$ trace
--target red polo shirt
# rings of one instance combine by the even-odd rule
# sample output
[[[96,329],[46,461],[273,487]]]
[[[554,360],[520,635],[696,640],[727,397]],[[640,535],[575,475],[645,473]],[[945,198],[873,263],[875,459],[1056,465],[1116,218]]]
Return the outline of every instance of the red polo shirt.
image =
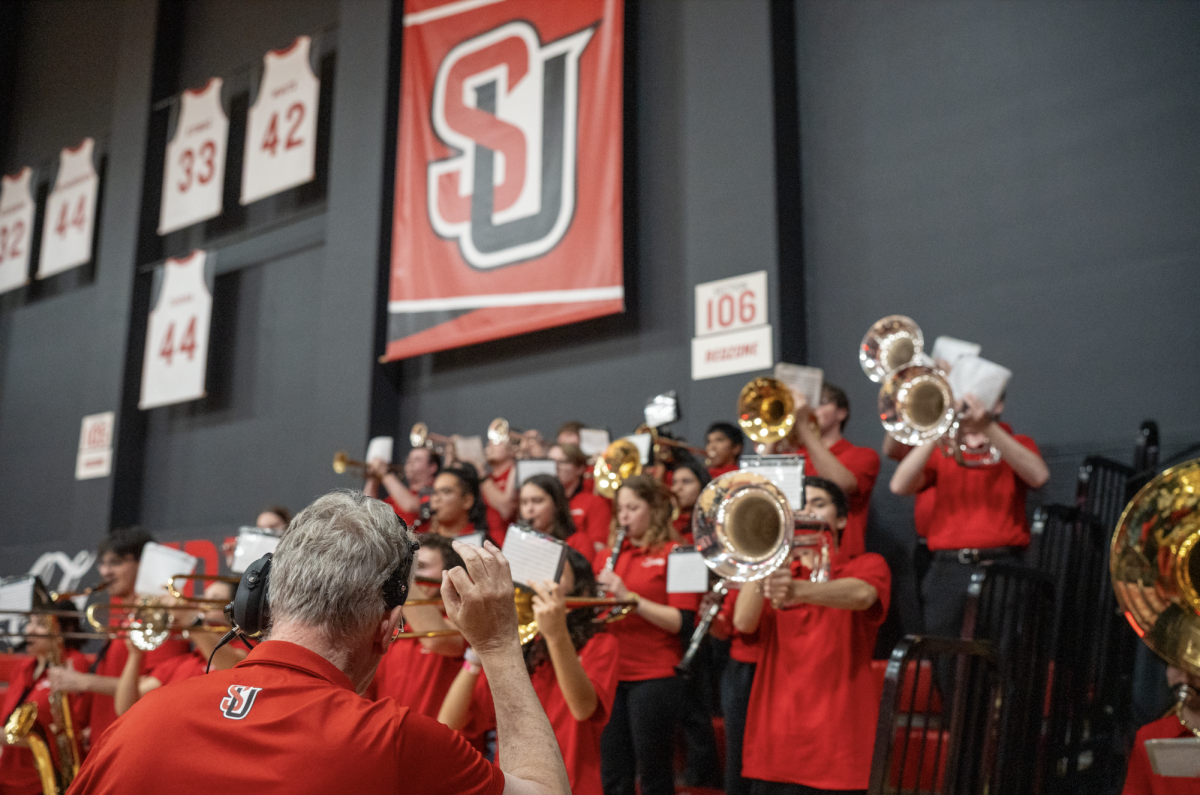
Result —
[[[90,728],[90,741],[93,747],[101,735],[116,719],[114,700],[112,696],[93,694],[88,724]],[[93,672],[98,675],[119,678],[129,654],[124,640],[114,640],[107,643],[107,650]],[[140,673],[144,674],[160,664],[173,657],[187,654],[190,650],[190,643],[185,640],[168,640],[158,648],[145,654],[142,661]],[[114,609],[113,621],[124,617],[117,616]],[[118,604],[119,600],[114,598],[113,603]]]
[[[1028,488],[1006,461],[983,467],[963,467],[939,448],[934,450],[924,470],[926,484],[936,487],[933,507],[928,518],[928,548],[934,550],[1014,546],[1023,547],[1030,543],[1030,532],[1026,519],[1025,505]],[[1037,444],[1027,436],[1015,435],[1014,439],[1029,450],[1038,453]],[[1011,434],[1011,427],[1001,422],[1001,427]]]
[[[496,545],[502,549],[509,521],[502,518],[498,511],[489,504],[486,504],[486,512],[489,534]],[[511,463],[504,472],[498,474],[494,472],[486,478],[492,481],[499,490],[504,491],[507,487],[509,480],[513,475],[515,470],[515,464]]]
[[[373,684],[377,699],[392,698],[398,705],[408,707],[417,713],[436,719],[442,703],[455,677],[462,666],[463,656],[448,656],[429,651],[418,639],[402,639],[393,642],[385,654],[376,673]]]
[[[1172,713],[1144,726],[1138,730],[1128,765],[1127,774],[1122,795],[1200,795],[1200,779],[1160,776],[1153,772],[1145,745],[1146,740],[1154,739],[1191,738],[1195,736]]]
[[[674,667],[682,658],[680,634],[661,629],[635,613],[609,625],[609,631],[617,639],[620,648],[619,681],[638,681],[675,676]],[[669,551],[681,545],[669,541],[652,550],[633,546],[628,539],[622,547],[614,570],[629,590],[651,601],[684,610],[697,611],[702,594],[668,594],[666,590],[666,567]],[[609,551],[602,551],[597,554],[593,565],[598,572],[606,566]]]
[[[777,611],[765,604],[757,632],[749,638],[761,646],[762,658],[757,667],[749,704],[743,748],[743,777],[798,784],[821,789],[866,789],[869,778],[881,691],[870,665],[878,627],[886,617],[890,591],[890,572],[883,558],[872,552],[847,560],[843,554],[836,557],[830,574],[833,579],[853,577],[871,584],[878,592],[878,600],[864,612],[802,604]]]
[[[390,494],[382,500],[393,508],[394,512],[404,521],[407,526],[411,529],[419,516],[419,512],[406,512],[401,509]],[[431,496],[431,489],[425,488],[417,492],[420,505],[427,505]]]
[[[717,467],[709,467],[710,478],[715,479],[721,475],[734,471],[736,471],[740,468],[736,460],[732,463]]]
[[[867,447],[857,447],[843,437],[828,449],[854,476],[857,484],[857,491],[848,497],[849,509],[848,520],[840,541],[841,549],[852,558],[865,552],[865,534],[868,518],[870,497],[880,470],[880,457],[876,451]],[[805,455],[805,474],[809,476],[823,476],[815,467],[805,448],[801,447],[797,453]]]
[[[679,536],[682,543],[686,545],[693,545],[692,525],[693,517],[693,509],[691,508],[685,510],[681,510],[678,516],[671,522],[674,529]]]
[[[739,590],[730,590],[725,596],[721,608],[713,621],[711,633],[716,637],[730,640],[730,648],[729,653],[731,658],[740,662],[754,664],[758,662],[761,655],[760,647],[756,644],[748,643],[745,635],[737,631],[733,625],[733,612]],[[752,583],[749,587],[755,587]]]
[[[505,779],[499,768],[487,762],[461,735],[388,699],[372,703],[356,694],[348,677],[323,658],[300,646],[283,641],[266,641],[233,668],[152,691],[122,716],[94,749],[75,780],[74,793],[161,794],[167,775],[172,793],[206,795],[215,792],[288,792],[297,795],[351,792],[361,795],[401,792],[502,795]],[[169,770],[163,767],[164,753],[170,755]]]
[[[31,656],[16,668],[10,681],[0,711],[0,721],[6,721],[20,703],[34,703],[37,707],[37,722],[47,738],[51,738],[49,727],[53,721],[49,703],[50,685],[45,669],[35,681],[33,677],[37,662],[36,658]],[[0,793],[7,795],[40,795],[43,791],[31,751],[27,747],[4,746],[0,758]],[[77,739],[86,723],[92,695],[71,693],[67,697]],[[84,673],[88,667],[87,661],[78,651],[71,649],[64,654],[64,665]],[[57,746],[52,739],[49,743],[50,753],[57,766],[58,754]]]
[[[209,661],[198,651],[194,650],[188,654],[175,656],[157,665],[147,675],[159,680],[162,686],[204,675]]]
[[[570,512],[578,530],[584,533],[594,545],[592,550],[586,554],[590,560],[598,548],[602,548],[607,544],[612,514],[612,506],[610,501],[581,488],[569,500]]]
[[[619,651],[618,643],[611,635],[601,632],[591,638],[579,653],[580,662],[597,695],[598,702],[595,712],[586,721],[579,721],[573,716],[559,687],[554,666],[548,659],[531,674],[534,689],[548,717],[561,751],[568,774],[572,795],[602,795],[600,772],[600,736],[609,719],[616,692]],[[481,674],[473,692],[469,724],[472,731],[488,731],[496,728],[495,708],[485,674]]]

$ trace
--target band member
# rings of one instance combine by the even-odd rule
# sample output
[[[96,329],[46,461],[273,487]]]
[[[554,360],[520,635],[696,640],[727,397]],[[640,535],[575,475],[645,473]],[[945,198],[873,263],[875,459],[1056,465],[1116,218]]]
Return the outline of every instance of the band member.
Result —
[[[600,739],[612,708],[617,686],[618,642],[609,633],[597,633],[599,627],[591,610],[566,610],[565,596],[596,596],[596,585],[590,562],[576,550],[569,548],[560,582],[534,583],[533,607],[540,635],[524,649],[525,664],[539,699],[551,723],[566,766],[573,795],[601,795]],[[442,707],[438,720],[457,730],[469,725],[472,731],[487,731],[496,727],[496,711],[486,678],[476,662],[463,666]]]
[[[175,656],[158,664],[147,675],[139,676],[146,653],[129,640],[125,641],[128,656],[114,695],[114,708],[118,716],[123,714],[146,693],[163,686],[205,674],[211,660],[212,670],[226,670],[247,657],[247,650],[240,645],[228,644],[216,650],[221,634],[214,632],[202,631],[188,633],[193,647],[190,653]],[[198,612],[189,617],[181,611],[175,614],[175,621],[185,627],[206,626],[228,628],[228,622],[221,607]],[[228,603],[233,600],[235,588],[231,583],[216,581],[209,584],[203,592],[203,599]],[[173,597],[163,597],[164,604],[173,605],[177,603]]]
[[[590,539],[576,528],[565,493],[557,477],[546,474],[530,476],[521,486],[519,494],[521,519],[529,523],[535,530],[567,543],[568,546],[577,550],[586,557],[594,556],[595,550]]]
[[[51,689],[48,674],[51,663],[56,657],[61,658],[63,665],[75,671],[86,671],[87,661],[79,651],[81,640],[46,636],[56,632],[79,632],[78,619],[67,616],[52,617],[44,614],[32,616],[27,626],[26,647],[29,657],[13,670],[0,712],[0,721],[6,722],[19,705],[32,702],[37,708],[37,723],[48,742],[50,752],[57,767],[59,750],[53,738],[63,728],[57,725],[50,704]],[[43,790],[32,752],[24,741],[7,746],[4,733],[0,731],[0,793],[7,795],[39,795]],[[75,737],[86,725],[90,709],[90,694],[68,696]],[[68,598],[53,605],[54,610],[74,610],[75,606]]]
[[[403,639],[395,641],[384,655],[372,686],[375,700],[390,698],[420,714],[435,718],[445,696],[462,664],[465,644],[461,635],[446,635],[431,638]],[[416,561],[416,576],[423,579],[442,581],[447,570],[465,565],[449,538],[428,533],[418,536],[420,544]],[[425,632],[452,628],[436,605],[409,605],[404,608],[405,630]],[[411,599],[429,599],[438,595],[438,587],[417,582],[411,589]]]
[[[613,572],[605,569],[610,552],[599,553],[594,561],[600,585],[614,598],[637,600],[633,615],[609,627],[620,646],[619,683],[610,720],[601,741],[602,780],[605,795],[633,795],[637,778],[642,795],[674,795],[672,758],[682,690],[673,668],[682,658],[681,637],[690,637],[699,600],[698,594],[668,594],[666,590],[666,557],[678,544],[672,538],[670,497],[663,485],[643,474],[626,479],[616,493],[616,517],[611,531],[610,550],[620,525],[627,529]]]
[[[675,505],[678,509],[678,515],[672,522],[673,527],[682,543],[692,545],[692,522],[694,507],[701,491],[711,480],[708,469],[690,455],[679,457],[672,470],[672,479],[670,488]]]
[[[282,533],[287,527],[292,517],[290,511],[282,505],[271,505],[266,508],[258,515],[255,526],[260,529],[270,530],[277,533]]]
[[[488,525],[490,534],[497,544],[502,546],[508,524],[516,516],[518,505],[515,473],[513,444],[507,442],[497,443],[489,442],[485,448],[485,456],[490,472],[480,485],[480,491],[486,508]]]
[[[727,422],[715,422],[709,428],[706,434],[705,450],[708,462],[710,476],[714,478],[731,471],[738,470],[738,458],[742,455],[745,438],[741,430],[736,426]]]
[[[116,719],[114,695],[127,658],[127,649],[124,642],[110,640],[102,647],[88,673],[80,673],[70,668],[52,669],[49,674],[52,687],[70,693],[92,693],[91,708],[86,730],[81,735],[85,752]],[[107,585],[108,598],[115,605],[134,600],[140,558],[144,545],[154,539],[140,526],[115,529],[99,547],[99,572]],[[186,640],[167,640],[157,649],[144,655],[142,673],[170,658],[187,653],[190,647]],[[122,618],[117,610],[113,610],[114,620]]]
[[[569,795],[569,784],[554,735],[531,684],[518,642],[512,582],[507,563],[497,548],[457,545],[466,567],[451,569],[441,589],[449,617],[480,656],[496,707],[500,767],[490,764],[460,736],[431,719],[388,701],[374,702],[361,698],[402,619],[401,612],[410,582],[415,539],[389,507],[356,492],[334,492],[318,499],[296,517],[274,555],[266,593],[272,618],[269,637],[236,667],[151,692],[101,739],[79,773],[75,789],[90,795],[161,793],[164,738],[188,753],[171,754],[172,790],[179,793],[266,791],[383,793],[400,791],[499,795],[506,790],[533,795]]]
[[[847,554],[854,556],[865,552],[865,535],[871,494],[880,469],[880,457],[872,448],[855,446],[841,435],[849,416],[849,403],[845,391],[826,382],[822,387],[820,405],[811,408],[803,393],[794,393],[796,401],[795,415],[797,419],[794,432],[800,444],[798,452],[805,456],[806,475],[818,475],[836,483],[849,500],[849,517],[841,542]]]
[[[561,426],[556,435],[556,445],[570,444],[579,447],[581,440],[581,431],[585,426],[583,422],[577,421],[568,421]]]
[[[367,461],[366,480],[363,489],[364,495],[376,497],[381,483],[388,493],[384,499],[411,528],[421,516],[423,506],[427,505],[431,497],[434,480],[442,467],[442,459],[438,453],[427,447],[411,448],[405,459],[404,470],[405,483],[400,480],[389,467],[389,463],[378,458]]]
[[[745,635],[734,628],[733,619],[738,591],[732,590],[724,596],[722,606],[710,628],[710,635],[721,640],[729,640],[729,657],[722,672],[720,691],[726,750],[724,795],[750,795],[750,780],[742,776],[743,748],[747,714],[755,672],[761,653],[759,645],[748,643]],[[718,594],[709,592],[705,600],[719,598]],[[702,604],[701,611],[707,606]]]
[[[994,465],[964,467],[932,442],[915,448],[898,465],[889,485],[893,494],[914,495],[931,485],[937,487],[927,526],[928,547],[934,558],[922,586],[925,632],[932,635],[957,638],[960,633],[970,579],[982,561],[1016,558],[1030,542],[1030,530],[1026,518],[1025,505],[1027,490],[1040,488],[1049,479],[1049,472],[1034,441],[1027,436],[1013,435],[1010,426],[998,420],[1005,404],[1002,397],[990,413],[974,395],[967,394],[961,421],[964,443],[973,449],[995,446],[1002,459]],[[944,699],[950,695],[954,672],[942,665],[937,674]]]
[[[1200,795],[1200,778],[1169,777],[1154,773],[1146,747],[1147,740],[1183,738],[1193,739],[1200,729],[1200,699],[1196,695],[1200,690],[1200,677],[1190,675],[1174,667],[1167,667],[1167,681],[1173,687],[1188,684],[1194,691],[1182,707],[1182,715],[1173,710],[1163,717],[1139,728],[1129,761],[1122,795]]]
[[[428,531],[449,538],[453,538],[478,532],[488,533],[488,525],[485,510],[480,492],[480,484],[473,467],[468,464],[459,464],[441,472],[435,479],[430,504],[432,520]]]
[[[559,443],[550,449],[548,455],[556,462],[558,478],[568,498],[572,517],[576,525],[593,543],[594,549],[586,555],[590,557],[606,546],[611,519],[612,509],[610,501],[593,493],[590,488],[592,481],[586,477],[589,470],[586,456],[575,443]]]
[[[546,459],[547,447],[545,440],[540,431],[533,428],[525,431],[518,436],[518,449],[515,457],[523,460]]]
[[[735,602],[734,625],[760,646],[762,656],[755,673],[743,746],[743,775],[750,779],[753,795],[798,795],[811,792],[865,790],[868,783],[881,692],[869,668],[878,628],[886,616],[891,576],[882,557],[872,552],[852,557],[841,551],[832,557],[829,582],[815,583],[809,580],[810,550],[795,548],[791,565],[741,589]],[[823,519],[839,534],[847,525],[848,503],[834,482],[814,477],[806,480],[804,513]]]

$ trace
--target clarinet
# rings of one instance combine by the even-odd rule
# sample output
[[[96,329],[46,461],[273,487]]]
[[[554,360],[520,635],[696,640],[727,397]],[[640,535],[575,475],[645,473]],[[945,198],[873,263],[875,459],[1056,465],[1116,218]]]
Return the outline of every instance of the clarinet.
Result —
[[[712,622],[721,609],[724,595],[728,592],[725,579],[721,579],[713,588],[713,593],[719,594],[722,598],[714,600],[699,621],[693,633],[688,647],[681,661],[675,668],[676,674],[685,678],[689,676],[692,662],[699,649],[704,638],[707,634]]]
[[[604,571],[613,572],[622,547],[627,534],[627,526],[622,525],[618,527],[615,537],[614,542],[604,568]],[[598,615],[595,620],[598,621],[605,621],[607,617],[612,616],[618,608],[610,608],[607,614]],[[599,596],[604,597],[608,595],[607,590],[601,586],[598,589]]]

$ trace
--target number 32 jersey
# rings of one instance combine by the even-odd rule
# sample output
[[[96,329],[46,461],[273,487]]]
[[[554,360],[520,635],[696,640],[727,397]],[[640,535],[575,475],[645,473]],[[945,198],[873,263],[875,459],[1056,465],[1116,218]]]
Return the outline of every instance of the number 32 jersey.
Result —
[[[158,301],[149,315],[139,408],[148,409],[200,398],[205,395],[205,380],[212,299],[205,281],[204,270],[206,255],[204,251],[194,251],[182,260],[168,259],[164,267],[163,279]]]

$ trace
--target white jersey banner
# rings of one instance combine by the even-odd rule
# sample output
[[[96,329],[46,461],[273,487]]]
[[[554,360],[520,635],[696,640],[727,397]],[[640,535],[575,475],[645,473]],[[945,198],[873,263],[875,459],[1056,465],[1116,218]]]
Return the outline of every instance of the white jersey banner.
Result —
[[[99,180],[93,164],[94,141],[90,137],[84,139],[77,148],[61,150],[59,167],[54,187],[46,202],[40,258],[37,277],[44,278],[86,263],[91,259],[96,203]]]
[[[268,52],[264,57],[264,73],[257,97],[248,114],[240,203],[244,205],[313,180],[315,175],[316,129],[319,83],[310,66],[309,58],[311,39],[301,35],[287,50]]]
[[[194,251],[184,259],[168,259],[163,267],[163,275],[159,298],[149,317],[144,358],[139,408],[148,409],[205,397],[205,382],[212,300],[205,279],[206,252]]]
[[[30,241],[32,235],[35,209],[30,190],[32,170],[26,166],[16,176],[4,176],[0,193],[0,293],[6,292],[28,283],[28,272]]]
[[[229,123],[221,103],[222,79],[214,76],[201,90],[188,89],[181,95],[181,106],[174,137],[167,145],[158,233],[162,235],[220,215],[223,209],[222,202]]]

